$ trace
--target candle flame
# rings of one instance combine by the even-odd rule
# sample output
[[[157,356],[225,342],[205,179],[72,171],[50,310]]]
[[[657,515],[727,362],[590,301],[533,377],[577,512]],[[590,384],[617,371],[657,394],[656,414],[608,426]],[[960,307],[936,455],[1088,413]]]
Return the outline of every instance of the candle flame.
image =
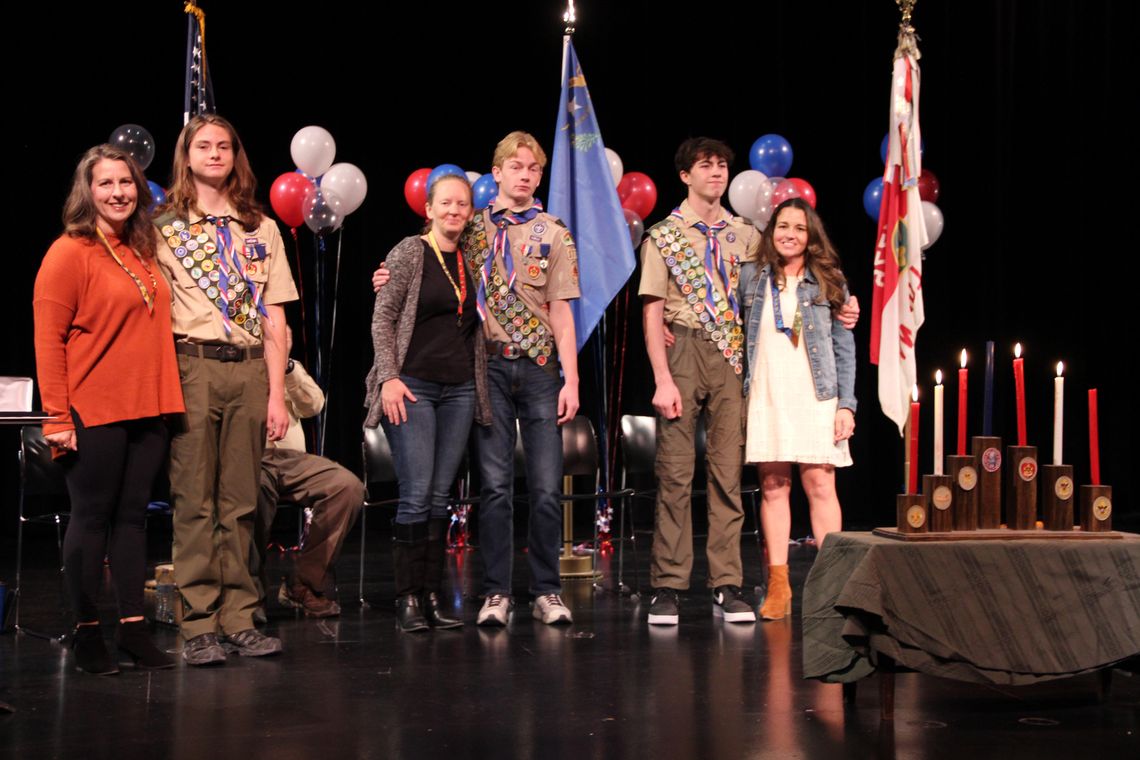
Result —
[[[917,403],[918,400],[918,388],[916,384],[912,386],[912,400]]]
[[[936,375],[935,377],[937,385],[941,385],[943,376],[940,369],[936,371]]]
[[[1016,358],[1020,358],[1022,351],[1021,345],[1018,341],[1015,345],[1014,353]]]
[[[962,349],[960,357],[960,367],[964,369],[967,365],[967,353],[965,349]]]
[[[1058,378],[1062,376],[1064,366],[1062,361],[1058,361],[1056,370]]]

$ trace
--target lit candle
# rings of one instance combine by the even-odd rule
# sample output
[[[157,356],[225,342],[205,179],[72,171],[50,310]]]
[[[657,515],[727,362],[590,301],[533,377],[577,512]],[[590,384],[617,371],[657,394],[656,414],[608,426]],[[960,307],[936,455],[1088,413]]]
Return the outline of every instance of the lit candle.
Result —
[[[1092,485],[1100,485],[1100,476],[1098,434],[1097,389],[1090,389],[1088,393],[1089,425],[1090,480]]]
[[[984,391],[983,436],[992,436],[994,373],[994,341],[986,341],[986,359]]]
[[[912,401],[910,411],[910,438],[908,478],[908,488],[907,493],[914,494],[918,493],[918,461],[919,439],[919,423],[920,405],[918,401],[918,390],[916,384],[912,388]]]
[[[1018,446],[1026,446],[1027,435],[1026,430],[1025,403],[1024,361],[1021,355],[1021,343],[1015,343],[1013,368],[1015,385],[1017,424]]]
[[[967,352],[963,348],[960,359],[960,369],[958,375],[958,412],[957,435],[957,456],[966,456],[966,428],[968,389]]]
[[[944,431],[943,427],[944,423],[944,388],[942,384],[942,370],[936,370],[936,385],[934,391],[934,458],[933,475],[942,475],[944,455],[943,446]]]
[[[1057,376],[1054,382],[1054,419],[1053,442],[1053,465],[1059,465],[1063,464],[1062,451],[1064,390],[1063,363],[1059,361],[1057,365]]]

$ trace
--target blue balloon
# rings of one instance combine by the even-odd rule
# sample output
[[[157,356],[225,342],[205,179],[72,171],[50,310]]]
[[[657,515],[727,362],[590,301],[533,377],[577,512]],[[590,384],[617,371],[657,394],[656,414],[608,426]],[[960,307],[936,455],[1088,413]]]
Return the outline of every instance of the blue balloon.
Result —
[[[425,188],[428,193],[430,193],[431,188],[438,179],[444,176],[451,175],[457,175],[466,179],[466,174],[459,166],[452,164],[441,164],[433,169],[429,175]]]
[[[880,150],[880,156],[883,163],[885,166],[889,143],[889,133],[883,136],[884,137],[881,143]],[[920,143],[920,156],[924,155],[925,145],[925,140],[923,139]]]
[[[160,185],[153,181],[148,180],[147,183],[152,196],[152,203],[148,211],[152,213],[160,205],[166,201],[166,192]]]
[[[875,177],[866,187],[863,194],[863,205],[866,212],[874,222],[878,222],[880,213],[883,188],[883,181],[882,177]]]
[[[498,191],[498,186],[492,174],[488,173],[482,175],[474,184],[472,188],[473,192],[473,205],[476,210],[481,210],[489,206],[497,195]]]
[[[787,176],[793,160],[793,153],[790,143],[782,136],[775,134],[766,134],[757,139],[753,144],[750,150],[750,162],[751,168],[768,176]]]

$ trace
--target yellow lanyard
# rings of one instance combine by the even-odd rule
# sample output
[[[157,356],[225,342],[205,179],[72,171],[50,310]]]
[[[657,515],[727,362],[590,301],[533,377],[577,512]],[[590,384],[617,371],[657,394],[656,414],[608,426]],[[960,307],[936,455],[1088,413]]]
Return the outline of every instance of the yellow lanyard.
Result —
[[[445,264],[442,253],[434,235],[434,230],[430,230],[427,237],[429,244],[434,252],[439,263],[452,287],[458,302],[457,313],[457,324],[462,320],[463,307],[466,296],[466,278],[464,278],[462,252],[456,248],[457,270],[461,281],[458,285]]]
[[[97,235],[115,261],[131,278],[138,288],[146,306],[149,312],[153,314],[154,306],[154,299],[157,295],[157,283],[153,274],[150,269],[136,253],[136,258],[150,277],[153,290],[153,296],[146,288],[138,276],[125,265],[105,236],[101,229],[96,227]]]

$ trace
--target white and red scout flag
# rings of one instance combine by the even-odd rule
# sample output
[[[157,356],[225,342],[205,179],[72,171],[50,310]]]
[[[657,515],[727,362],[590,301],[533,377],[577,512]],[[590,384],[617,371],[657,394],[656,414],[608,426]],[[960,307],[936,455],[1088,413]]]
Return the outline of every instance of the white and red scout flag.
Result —
[[[893,64],[891,92],[889,145],[883,179],[883,188],[874,258],[873,299],[870,354],[871,362],[879,367],[878,382],[879,401],[883,412],[898,425],[901,436],[907,420],[911,390],[916,378],[915,348],[917,333],[924,321],[922,286],[922,250],[927,241],[917,180],[921,173],[919,113],[919,55],[912,26],[907,25],[901,30]]]

